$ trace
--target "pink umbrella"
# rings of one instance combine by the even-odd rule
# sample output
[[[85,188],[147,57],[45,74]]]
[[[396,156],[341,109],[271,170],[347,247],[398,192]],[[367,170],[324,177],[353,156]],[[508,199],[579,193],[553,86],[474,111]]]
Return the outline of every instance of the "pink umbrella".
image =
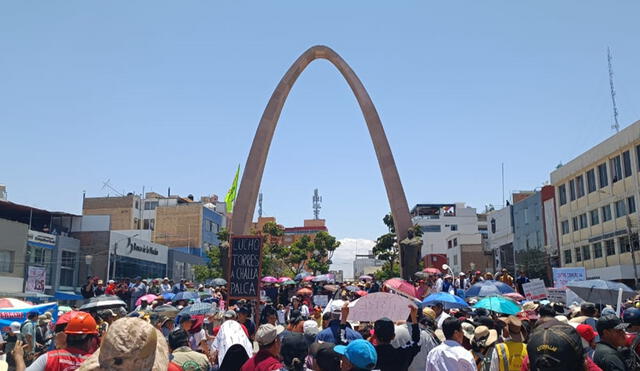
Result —
[[[282,278],[281,276],[278,280],[279,283],[282,283],[293,279],[289,278],[291,277],[287,277],[283,276]]]
[[[369,293],[363,290],[359,290],[355,292],[356,295],[361,296],[365,296]]]
[[[423,271],[421,272],[432,274],[439,274],[442,272],[437,268],[430,267],[423,269]]]
[[[262,282],[267,283],[275,283],[279,280],[272,276],[266,276],[262,278]]]
[[[155,295],[153,294],[146,294],[148,295],[144,295],[137,299],[136,304],[136,306],[141,305],[141,303],[144,299],[149,304],[158,299],[159,297]],[[164,300],[163,296],[159,298],[161,298]]]
[[[307,282],[311,281],[316,277],[314,276],[306,276],[308,277],[304,277],[303,280],[303,281]]]
[[[416,290],[413,284],[400,278],[393,278],[384,282],[384,286],[388,287],[388,288],[393,290],[404,296],[407,296],[413,299],[417,298]]]
[[[516,292],[513,292],[509,293],[503,294],[503,296],[507,297],[516,301],[520,301],[525,300],[525,297]]]
[[[33,305],[27,302],[18,299],[12,298],[0,298],[0,308],[17,308],[15,309],[29,308],[33,306]]]

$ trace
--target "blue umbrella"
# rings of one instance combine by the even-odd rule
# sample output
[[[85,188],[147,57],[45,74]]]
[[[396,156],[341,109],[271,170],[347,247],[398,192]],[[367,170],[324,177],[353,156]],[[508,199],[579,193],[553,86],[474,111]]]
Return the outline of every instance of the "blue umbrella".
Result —
[[[173,301],[186,300],[194,300],[199,298],[199,295],[195,292],[187,291],[183,291],[185,292],[180,292],[174,296]]]
[[[484,298],[475,304],[473,308],[482,308],[499,313],[514,315],[521,311],[521,307],[516,303],[510,299],[502,296],[490,296]]]
[[[471,286],[465,293],[466,297],[483,297],[495,295],[500,295],[515,292],[513,288],[503,282],[491,280],[486,280],[477,283]]]
[[[197,315],[204,315],[216,310],[216,305],[209,303],[204,303],[195,303],[184,308],[179,314],[179,316],[192,315],[190,316]]]
[[[293,278],[297,281],[301,280],[306,277],[311,275],[310,273],[306,272],[302,272],[298,274]]]
[[[163,296],[165,300],[169,301],[173,299],[176,295],[170,292],[167,292],[161,295]]]
[[[424,306],[431,306],[437,304],[442,304],[446,309],[457,308],[467,308],[468,304],[461,298],[457,296],[450,294],[446,292],[439,292],[430,295],[425,298],[422,302]]]

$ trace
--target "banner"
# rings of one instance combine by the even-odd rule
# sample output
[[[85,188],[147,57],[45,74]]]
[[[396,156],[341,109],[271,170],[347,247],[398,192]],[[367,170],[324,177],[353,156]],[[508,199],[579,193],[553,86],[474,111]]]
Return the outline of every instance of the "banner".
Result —
[[[533,280],[530,282],[522,285],[524,293],[525,298],[528,300],[541,300],[547,297],[547,293],[544,281],[540,280]]]
[[[46,273],[46,269],[42,267],[29,266],[28,271],[28,277],[25,289],[25,292],[31,292],[44,293],[45,287]]]
[[[553,274],[554,288],[565,288],[567,283],[571,281],[581,281],[586,280],[586,271],[584,267],[572,267],[568,268],[552,268]]]
[[[402,296],[394,294],[382,292],[378,292],[369,294],[360,298],[353,302],[349,303],[350,311],[349,310],[348,320],[353,321],[360,321],[373,322],[383,317],[387,317],[393,321],[397,321],[406,320],[410,312],[409,305],[414,305],[413,301]]]
[[[9,308],[0,309],[0,329],[7,327],[13,322],[17,322],[22,323],[27,320],[27,314],[32,311],[36,311],[40,314],[43,314],[48,311],[52,312],[53,320],[57,320],[58,314],[58,303],[47,303],[45,304],[37,305],[32,307],[24,308],[17,309]]]
[[[262,256],[262,238],[258,236],[232,236],[231,240],[229,265],[230,278],[228,285],[228,294],[229,298],[243,299],[259,299],[259,297]]]
[[[548,296],[547,297],[549,301],[553,302],[566,304],[567,300],[567,291],[566,289],[558,288],[547,288],[547,292]]]
[[[328,295],[314,295],[313,297],[313,301],[314,305],[317,305],[323,308],[327,306],[328,302]]]

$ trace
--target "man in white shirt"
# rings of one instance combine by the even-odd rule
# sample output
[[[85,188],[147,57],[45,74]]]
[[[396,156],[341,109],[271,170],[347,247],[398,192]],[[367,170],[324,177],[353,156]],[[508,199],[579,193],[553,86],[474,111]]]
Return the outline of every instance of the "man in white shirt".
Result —
[[[449,318],[450,316],[449,314],[445,312],[442,303],[437,303],[432,306],[432,308],[436,315],[435,319],[434,320],[436,324],[438,329],[442,329],[442,325],[445,319]]]
[[[463,338],[463,333],[461,323],[457,318],[452,317],[447,319],[442,323],[442,328],[446,341],[439,345],[429,352],[426,362],[426,371],[448,371],[452,370],[463,371],[476,371],[477,369],[472,354],[461,345]]]
[[[168,277],[165,277],[163,280],[162,284],[160,286],[161,290],[161,294],[171,293],[172,291],[172,287],[171,285]]]

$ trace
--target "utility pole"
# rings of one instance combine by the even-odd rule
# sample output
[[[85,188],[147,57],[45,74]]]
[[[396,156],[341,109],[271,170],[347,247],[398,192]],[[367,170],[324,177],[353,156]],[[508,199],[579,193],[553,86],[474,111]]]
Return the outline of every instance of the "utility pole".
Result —
[[[626,219],[626,225],[627,233],[629,241],[630,249],[634,271],[634,289],[637,289],[638,285],[638,272],[635,255],[634,243],[636,238],[632,235],[631,228],[631,220],[629,216],[627,214]]]
[[[615,98],[616,94],[614,86],[613,75],[612,60],[611,53],[609,48],[607,48],[607,52],[608,68],[609,74],[610,92],[612,100],[613,110],[613,114],[614,122],[611,127],[612,129],[616,130],[616,133],[619,132],[618,112],[617,107],[616,100]]]

